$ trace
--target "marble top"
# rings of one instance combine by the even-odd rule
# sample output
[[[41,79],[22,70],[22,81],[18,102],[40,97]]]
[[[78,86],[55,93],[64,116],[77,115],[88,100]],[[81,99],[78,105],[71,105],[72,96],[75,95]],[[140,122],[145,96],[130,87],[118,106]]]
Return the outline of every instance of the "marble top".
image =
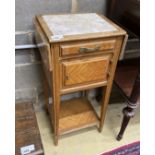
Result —
[[[117,31],[117,29],[112,25],[98,15],[94,13],[88,13],[86,14],[77,14],[59,15],[44,15],[42,16],[49,29],[53,34],[55,36],[62,35],[60,36],[75,35],[82,34],[93,33],[108,32]]]

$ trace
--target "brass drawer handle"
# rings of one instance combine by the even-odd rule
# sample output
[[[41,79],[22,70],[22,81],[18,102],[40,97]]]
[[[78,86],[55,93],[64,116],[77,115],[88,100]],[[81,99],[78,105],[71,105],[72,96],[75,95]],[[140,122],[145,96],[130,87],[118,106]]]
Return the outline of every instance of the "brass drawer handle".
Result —
[[[96,46],[95,48],[89,48],[81,47],[79,50],[80,53],[87,53],[97,51],[100,49],[100,46]]]

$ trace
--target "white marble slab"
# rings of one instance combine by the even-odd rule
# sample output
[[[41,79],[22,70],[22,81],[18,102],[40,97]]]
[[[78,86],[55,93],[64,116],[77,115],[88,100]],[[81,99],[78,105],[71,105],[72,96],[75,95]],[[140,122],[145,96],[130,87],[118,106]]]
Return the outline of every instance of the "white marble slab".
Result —
[[[103,32],[107,32],[116,31],[117,29],[113,26],[103,19],[98,15],[94,13],[88,13],[86,14],[78,14],[60,15],[43,15],[43,18],[53,35],[57,35],[62,37],[68,35],[74,35],[92,33]]]

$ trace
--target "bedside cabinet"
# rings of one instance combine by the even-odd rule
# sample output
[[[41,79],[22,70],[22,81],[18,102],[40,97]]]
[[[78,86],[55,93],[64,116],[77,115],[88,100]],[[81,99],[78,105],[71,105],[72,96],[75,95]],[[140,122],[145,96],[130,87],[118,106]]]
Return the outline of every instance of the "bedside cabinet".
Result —
[[[126,42],[127,35],[125,31],[113,23],[105,17],[94,13],[89,13],[85,14],[76,14],[54,15],[37,15],[34,21],[36,30],[35,35],[36,42],[41,54],[45,76],[44,85],[46,104],[45,103],[47,109],[50,114],[52,125],[54,132],[54,142],[57,146],[59,136],[63,134],[91,126],[99,126],[99,131],[101,131],[103,126],[105,116],[112,85],[117,62],[119,57],[123,54],[123,50]],[[104,86],[104,95],[101,106],[101,112],[99,117],[97,115],[86,97],[81,97],[61,102],[61,95],[79,91],[85,91],[94,88]],[[52,94],[52,105],[48,101],[49,96],[48,86],[51,90]]]

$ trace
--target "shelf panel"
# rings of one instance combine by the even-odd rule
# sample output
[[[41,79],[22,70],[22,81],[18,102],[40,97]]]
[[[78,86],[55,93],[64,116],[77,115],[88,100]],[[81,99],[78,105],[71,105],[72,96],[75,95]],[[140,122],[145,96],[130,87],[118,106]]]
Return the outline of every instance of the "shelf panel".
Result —
[[[82,98],[77,98],[61,102],[60,108],[59,123],[59,133],[60,135],[71,132],[81,129],[93,126],[97,126],[99,121],[99,119],[97,115],[89,101],[85,98],[84,97]],[[52,119],[52,115],[51,111],[53,111],[52,104],[49,104],[49,111],[51,119]]]
[[[83,98],[77,98],[65,101],[62,102],[60,106],[59,126],[59,134],[61,135],[70,132],[78,130],[84,128],[97,125],[99,120],[98,121],[98,117],[95,112],[92,106],[88,100],[86,98],[82,97]]]
[[[59,133],[61,134],[67,132],[72,131],[89,126],[94,125],[96,125],[98,122],[98,118],[94,110],[89,102],[86,98],[75,98],[77,99],[73,99],[66,101],[65,101],[61,104],[60,111],[59,128]]]

